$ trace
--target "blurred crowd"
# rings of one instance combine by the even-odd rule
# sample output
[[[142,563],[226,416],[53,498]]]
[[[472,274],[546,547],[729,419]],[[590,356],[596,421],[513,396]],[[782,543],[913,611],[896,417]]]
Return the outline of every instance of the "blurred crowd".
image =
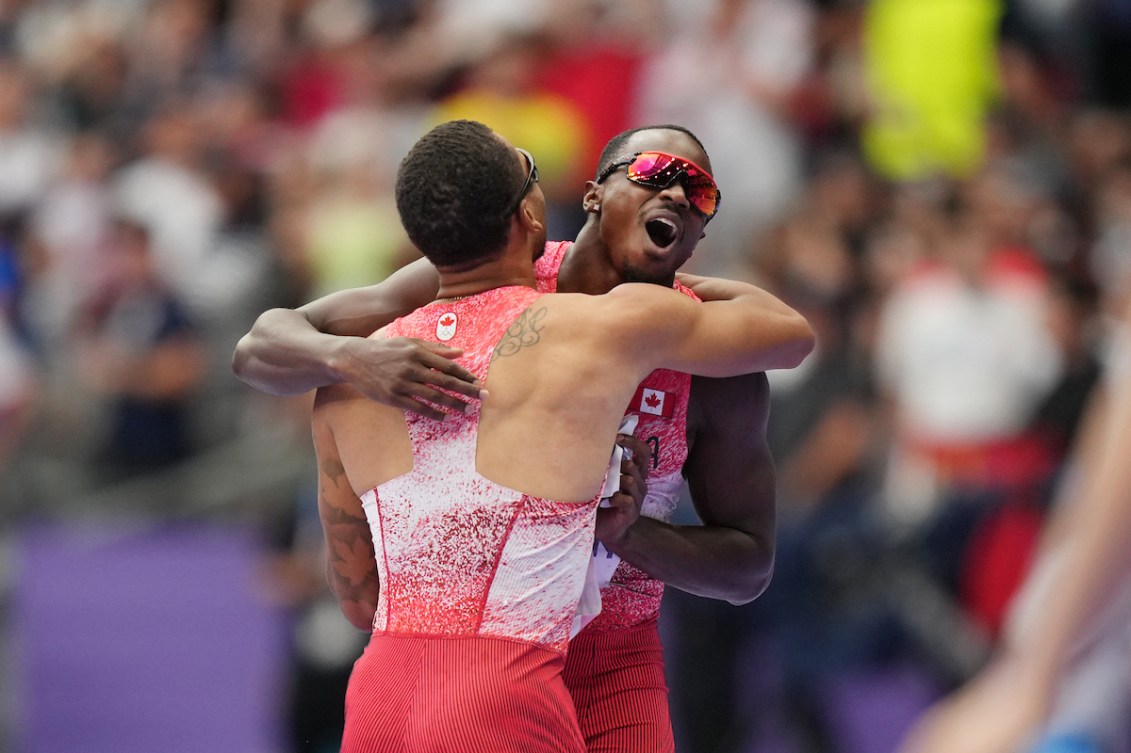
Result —
[[[911,662],[942,691],[969,676],[995,642],[1053,500],[1083,408],[1110,351],[1112,317],[1131,291],[1131,8],[1129,0],[486,0],[10,0],[0,5],[0,523],[73,512],[85,495],[155,477],[239,442],[283,435],[306,443],[305,402],[259,396],[230,376],[229,359],[236,340],[266,307],[299,305],[332,290],[371,284],[417,256],[399,227],[390,189],[399,159],[416,138],[437,121],[465,117],[483,121],[538,157],[552,238],[571,238],[584,221],[580,198],[606,139],[627,127],[677,122],[699,135],[711,157],[724,200],[687,270],[756,281],[805,313],[818,334],[817,350],[798,370],[772,373],[771,441],[778,467],[780,534],[777,576],[766,597],[743,609],[671,594],[669,657],[677,731],[687,753],[747,750],[769,728],[799,751],[841,753],[820,694],[841,672]],[[316,601],[322,584],[310,575],[310,479],[299,473],[269,513],[280,530],[277,598],[296,605]],[[773,713],[753,681],[737,658],[769,650],[778,689]],[[152,498],[144,514],[161,517],[165,500]]]

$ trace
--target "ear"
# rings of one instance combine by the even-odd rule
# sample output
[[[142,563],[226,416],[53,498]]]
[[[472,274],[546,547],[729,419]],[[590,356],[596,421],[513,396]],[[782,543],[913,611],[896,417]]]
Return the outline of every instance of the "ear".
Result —
[[[538,233],[543,231],[544,227],[544,216],[540,217],[533,209],[528,197],[522,201],[520,211],[515,214],[518,216],[524,230],[528,232]]]
[[[604,187],[594,181],[587,181],[586,186],[586,190],[582,202],[584,211],[588,214],[599,212],[601,198],[603,194]]]

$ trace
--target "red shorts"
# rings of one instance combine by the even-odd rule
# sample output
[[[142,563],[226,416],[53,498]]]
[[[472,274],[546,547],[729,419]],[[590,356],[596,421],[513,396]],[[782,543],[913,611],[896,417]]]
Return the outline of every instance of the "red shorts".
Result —
[[[652,620],[636,626],[598,631],[583,630],[570,642],[563,677],[573,699],[582,733],[585,737],[588,753],[674,753],[674,746],[662,652],[657,621]]]
[[[561,673],[563,661],[561,653],[520,641],[488,638],[436,638],[374,634],[362,656],[355,663],[346,694],[346,717],[341,753],[585,753],[585,747]]]

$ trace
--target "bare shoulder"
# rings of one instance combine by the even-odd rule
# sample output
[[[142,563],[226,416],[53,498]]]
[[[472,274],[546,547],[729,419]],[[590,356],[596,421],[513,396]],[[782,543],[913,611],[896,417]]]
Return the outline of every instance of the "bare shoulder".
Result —
[[[614,305],[632,305],[651,306],[683,301],[692,302],[689,297],[671,288],[658,284],[638,282],[621,283],[606,294],[605,298]]]
[[[603,300],[608,296],[597,296],[578,293],[553,293],[542,296],[527,309],[526,317],[535,315],[558,328],[598,319],[603,306]]]
[[[621,323],[626,329],[637,330],[657,325],[657,315],[676,315],[685,308],[690,309],[695,305],[692,299],[670,288],[650,283],[622,283],[601,296],[588,296],[582,306],[589,316],[605,318],[613,323]]]

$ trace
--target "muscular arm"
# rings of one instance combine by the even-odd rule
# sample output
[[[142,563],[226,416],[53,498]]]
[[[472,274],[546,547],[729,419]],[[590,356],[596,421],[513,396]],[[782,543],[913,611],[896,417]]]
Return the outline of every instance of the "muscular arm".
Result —
[[[732,300],[742,297],[755,302],[763,311],[759,327],[767,333],[767,340],[772,339],[780,343],[778,347],[766,354],[762,370],[795,368],[811,352],[815,341],[811,327],[803,316],[772,294],[754,285],[738,281],[690,275],[679,273],[677,279],[689,288],[703,301],[715,301]]]
[[[233,355],[232,368],[237,377],[257,389],[273,395],[294,395],[328,384],[350,383],[370,399],[437,418],[441,415],[420,401],[425,399],[456,411],[464,409],[465,402],[434,389],[445,388],[470,397],[478,397],[482,385],[468,372],[453,361],[462,351],[410,338],[365,340],[370,333],[433,299],[439,282],[434,268],[424,260],[406,266],[378,285],[335,293],[295,309],[271,309],[260,315],[249,332],[240,339]]]
[[[652,576],[689,593],[739,604],[751,601],[763,592],[773,575],[775,507],[773,462],[766,443],[766,424],[768,416],[768,383],[763,373],[723,379],[693,378],[690,429],[694,440],[684,469],[702,526],[677,526],[641,516],[619,543],[605,546]]]
[[[645,369],[666,368],[701,376],[726,377],[761,372],[769,367],[800,363],[814,346],[814,333],[805,318],[795,313],[767,313],[764,291],[743,283],[734,297],[697,302],[679,292],[653,284],[625,283],[613,288],[608,294],[595,297],[573,296],[561,305],[574,327],[573,336],[587,348],[615,362]]]
[[[318,462],[318,505],[326,546],[327,581],[347,619],[360,630],[371,630],[379,593],[379,584],[370,530],[359,500],[350,487],[331,430],[316,415],[313,422],[314,443]]]

